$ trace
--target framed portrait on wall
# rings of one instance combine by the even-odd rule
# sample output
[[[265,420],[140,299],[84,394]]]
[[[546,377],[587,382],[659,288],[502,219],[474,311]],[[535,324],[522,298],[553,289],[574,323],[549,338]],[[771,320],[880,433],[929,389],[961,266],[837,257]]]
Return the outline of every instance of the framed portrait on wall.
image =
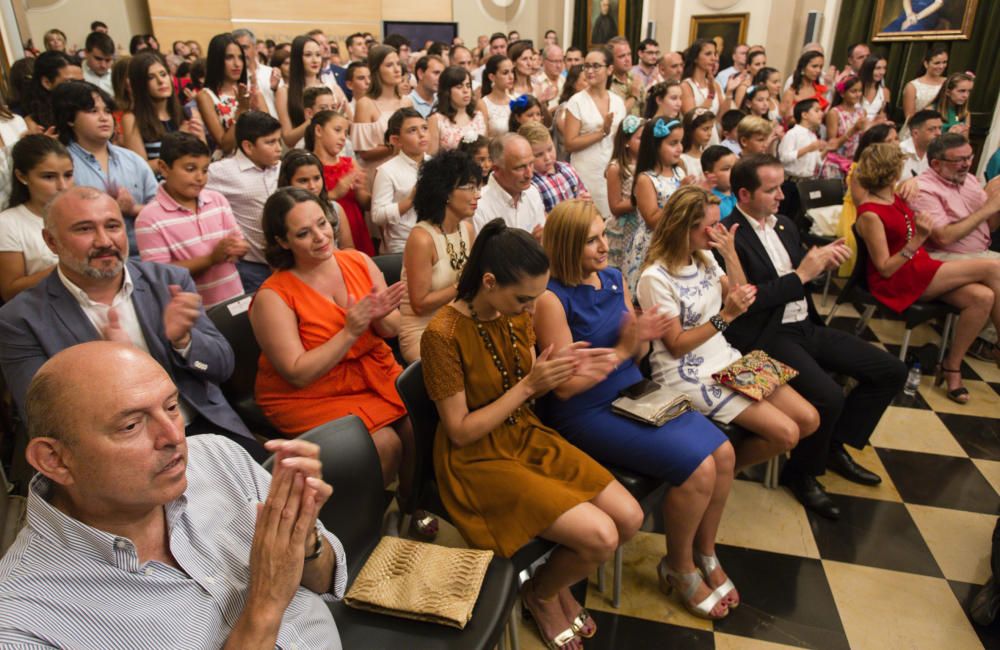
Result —
[[[688,46],[698,39],[706,39],[715,41],[720,61],[720,70],[732,64],[732,53],[736,46],[745,41],[749,20],[749,13],[733,14],[696,15],[691,17],[689,40]]]
[[[607,43],[612,37],[624,35],[626,11],[628,0],[587,0],[588,14],[587,41],[589,45],[601,45]]]
[[[872,41],[953,40],[966,40],[970,38],[973,17],[979,0],[878,0],[872,27]]]

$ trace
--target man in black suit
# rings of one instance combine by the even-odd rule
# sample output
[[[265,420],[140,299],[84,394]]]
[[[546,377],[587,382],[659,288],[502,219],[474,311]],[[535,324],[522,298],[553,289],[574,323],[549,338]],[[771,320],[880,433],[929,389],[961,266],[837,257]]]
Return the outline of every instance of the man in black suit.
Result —
[[[796,227],[788,217],[774,214],[783,197],[780,187],[785,177],[780,161],[769,155],[754,155],[741,159],[731,171],[731,186],[739,204],[729,219],[740,225],[735,234],[736,249],[748,282],[757,286],[757,298],[746,314],[724,331],[729,342],[744,353],[760,348],[801,373],[790,384],[818,409],[821,417],[820,428],[811,436],[800,441],[784,469],[781,479],[805,506],[826,517],[836,520],[840,511],[816,478],[830,468],[851,481],[867,485],[879,484],[880,477],[857,464],[844,448],[845,444],[862,450],[886,408],[906,381],[907,367],[888,353],[848,333],[825,326],[816,311],[805,285],[847,259],[852,253],[842,240],[804,252]],[[859,383],[845,398],[843,387],[831,379],[830,372],[851,376]]]

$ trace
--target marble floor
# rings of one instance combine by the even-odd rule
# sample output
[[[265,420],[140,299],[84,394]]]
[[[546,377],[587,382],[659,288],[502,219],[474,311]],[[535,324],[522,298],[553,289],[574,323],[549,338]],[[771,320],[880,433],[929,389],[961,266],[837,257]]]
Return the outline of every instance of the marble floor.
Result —
[[[832,522],[806,512],[785,488],[767,489],[758,481],[737,479],[720,530],[718,556],[740,591],[743,605],[715,624],[692,617],[674,600],[658,591],[655,568],[665,544],[660,518],[651,513],[642,532],[624,547],[623,593],[619,608],[611,606],[610,581],[602,594],[593,578],[587,586],[585,605],[594,615],[600,630],[585,648],[631,649],[676,648],[732,650],[777,650],[781,648],[813,648],[827,650],[964,650],[1000,648],[1000,620],[986,629],[973,624],[965,612],[975,593],[989,575],[990,539],[1000,511],[1000,367],[968,358],[961,369],[973,398],[967,406],[955,404],[926,375],[916,398],[899,397],[883,417],[868,447],[854,457],[884,479],[880,487],[870,488],[850,483],[829,472],[821,480],[843,509],[840,521]],[[903,323],[876,317],[861,336],[898,355]],[[940,335],[928,325],[915,329],[910,348],[932,368]],[[521,621],[520,648],[530,650],[544,647],[530,621]],[[853,329],[859,314],[848,305],[839,309],[833,326]],[[462,543],[453,529],[442,531],[442,543]]]

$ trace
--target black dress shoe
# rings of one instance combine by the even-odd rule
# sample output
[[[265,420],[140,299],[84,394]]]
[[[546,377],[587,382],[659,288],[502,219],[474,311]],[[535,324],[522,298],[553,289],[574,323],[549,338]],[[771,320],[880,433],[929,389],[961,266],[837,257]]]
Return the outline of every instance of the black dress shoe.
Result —
[[[783,472],[779,482],[788,487],[795,497],[807,508],[828,519],[835,520],[839,519],[840,515],[839,509],[816,478],[810,475],[791,474]]]
[[[879,485],[882,481],[881,477],[859,465],[854,460],[844,448],[839,448],[830,450],[826,466],[848,480],[857,483],[870,486]]]

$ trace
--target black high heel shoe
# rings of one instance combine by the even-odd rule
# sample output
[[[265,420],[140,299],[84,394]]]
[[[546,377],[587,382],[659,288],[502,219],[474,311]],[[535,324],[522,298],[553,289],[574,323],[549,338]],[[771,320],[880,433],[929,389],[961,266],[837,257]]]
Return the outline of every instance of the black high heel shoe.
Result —
[[[945,374],[950,373],[960,374],[960,369],[948,369],[942,364],[938,366],[934,384],[935,387],[945,384],[946,396],[953,401],[960,404],[967,404],[971,398],[968,390],[964,385],[952,390],[948,390],[945,380]]]

